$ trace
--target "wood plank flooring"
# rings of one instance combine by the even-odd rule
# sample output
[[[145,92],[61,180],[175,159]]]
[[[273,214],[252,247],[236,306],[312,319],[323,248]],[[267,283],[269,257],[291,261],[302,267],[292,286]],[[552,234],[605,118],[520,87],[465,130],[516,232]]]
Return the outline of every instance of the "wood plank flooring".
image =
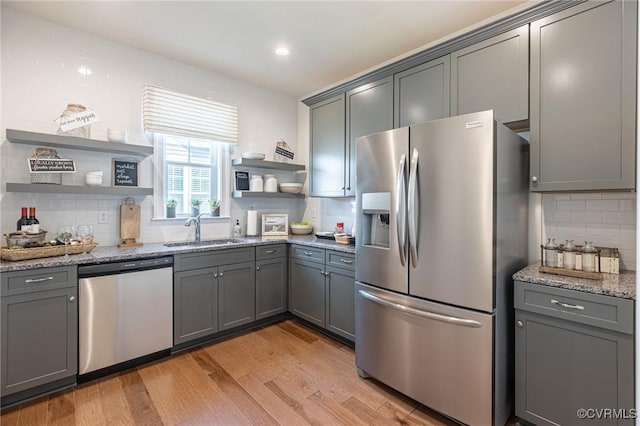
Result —
[[[454,425],[451,421],[379,383],[359,378],[356,372],[354,350],[309,328],[294,320],[287,321],[255,329],[250,332],[185,352],[133,369],[112,375],[3,411],[0,420],[2,426],[26,425],[30,426],[51,425],[182,425]]]

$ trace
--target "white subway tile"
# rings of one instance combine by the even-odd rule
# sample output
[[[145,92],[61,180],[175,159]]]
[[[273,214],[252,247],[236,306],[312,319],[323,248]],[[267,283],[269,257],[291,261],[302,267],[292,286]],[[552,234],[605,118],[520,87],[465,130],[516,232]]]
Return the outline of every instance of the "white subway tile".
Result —
[[[592,223],[602,223],[602,212],[593,212],[575,211],[571,211],[571,222],[576,223],[583,223],[587,224]]]
[[[558,223],[567,222],[571,222],[571,212],[569,211],[556,211],[554,216],[555,216],[554,221]]]
[[[602,199],[602,195],[599,193],[573,193],[575,194],[571,194],[571,199],[574,200],[598,200]]]
[[[620,210],[623,211],[636,211],[636,200],[628,200],[624,199],[626,200],[620,200],[619,202]]]
[[[619,236],[619,228],[617,225],[603,224],[586,224],[586,235],[593,237],[601,236],[608,237]]]
[[[619,210],[619,204],[618,200],[603,200],[600,199],[596,200],[586,200],[586,211],[615,211]]]
[[[558,211],[585,211],[586,209],[585,207],[586,205],[584,200],[559,200],[556,205]]]

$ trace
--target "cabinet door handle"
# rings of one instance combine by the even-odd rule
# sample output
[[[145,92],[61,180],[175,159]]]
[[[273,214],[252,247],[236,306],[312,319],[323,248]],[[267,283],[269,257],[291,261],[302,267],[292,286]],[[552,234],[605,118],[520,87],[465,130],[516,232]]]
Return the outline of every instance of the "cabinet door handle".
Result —
[[[314,254],[311,252],[304,251],[303,254],[307,256],[310,256]]]
[[[265,254],[272,254],[277,252],[277,250],[269,250],[265,251]]]
[[[214,276],[214,278],[218,278],[218,273],[215,273]]]
[[[256,269],[257,270],[259,271],[261,268],[260,266],[257,266]]]
[[[573,305],[564,303],[554,299],[551,299],[551,303],[554,304],[561,306],[565,308],[573,309],[578,310],[583,310],[585,309],[584,306],[580,305]]]
[[[53,275],[48,277],[36,279],[27,279],[26,278],[25,283],[29,284],[32,283],[38,283],[52,280],[54,279]]]
[[[518,320],[516,323],[517,328],[523,328],[524,326],[524,325],[523,321]]]
[[[353,262],[352,260],[348,260],[341,258],[341,262],[347,264],[352,264]]]
[[[223,277],[223,272],[220,272],[219,275],[219,277]]]
[[[320,270],[320,273],[323,275],[325,275],[325,271]]]
[[[539,181],[538,180],[537,176],[532,176],[531,179],[531,181],[535,183],[535,182]]]
[[[72,303],[76,300],[76,297],[74,296],[70,296],[69,298],[69,302]]]

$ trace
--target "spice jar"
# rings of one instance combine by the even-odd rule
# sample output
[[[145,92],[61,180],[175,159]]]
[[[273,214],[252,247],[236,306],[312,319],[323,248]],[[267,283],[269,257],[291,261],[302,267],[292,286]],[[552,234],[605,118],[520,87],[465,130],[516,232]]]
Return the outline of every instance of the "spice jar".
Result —
[[[252,175],[250,179],[250,191],[253,192],[262,192],[263,190],[263,179],[261,175]]]
[[[592,245],[592,241],[586,241],[582,249],[582,270],[586,272],[597,272],[596,265],[597,249]]]
[[[264,192],[277,192],[277,181],[276,177],[272,174],[265,174],[263,180],[264,178]]]
[[[59,127],[57,133],[62,134],[69,136],[73,136],[85,138],[90,138],[90,125],[86,125],[84,126],[78,127],[64,131]],[[84,112],[88,109],[86,107],[80,104],[67,104],[67,107],[60,116],[60,120],[67,119],[78,113]]]
[[[544,247],[544,265],[550,267],[557,267],[557,260],[558,246],[555,241],[555,239],[548,239],[548,240]]]
[[[576,246],[574,245],[573,240],[566,240],[566,243],[563,248],[564,268],[572,270],[575,269],[576,250]]]

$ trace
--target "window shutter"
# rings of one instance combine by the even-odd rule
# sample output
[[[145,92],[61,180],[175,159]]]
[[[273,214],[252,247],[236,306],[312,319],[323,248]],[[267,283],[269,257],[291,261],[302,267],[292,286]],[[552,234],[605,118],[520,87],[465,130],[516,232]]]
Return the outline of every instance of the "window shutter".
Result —
[[[183,94],[147,84],[144,88],[143,101],[143,121],[145,131],[208,140],[225,143],[238,143],[238,112],[237,106]]]

